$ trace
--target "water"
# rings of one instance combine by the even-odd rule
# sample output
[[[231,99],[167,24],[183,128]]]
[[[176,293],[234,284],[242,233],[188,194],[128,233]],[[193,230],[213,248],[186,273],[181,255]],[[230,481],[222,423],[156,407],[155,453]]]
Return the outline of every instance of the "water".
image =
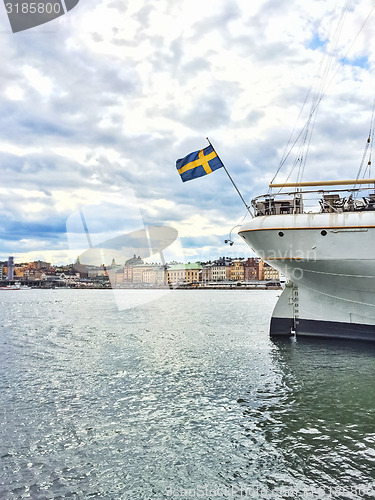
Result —
[[[105,499],[226,498],[340,498],[344,499],[375,498],[375,396],[374,391],[375,345],[332,341],[271,341],[268,335],[269,318],[279,291],[177,291],[133,309],[118,310],[111,291],[80,290],[1,291],[2,322],[0,332],[0,499],[101,498]]]

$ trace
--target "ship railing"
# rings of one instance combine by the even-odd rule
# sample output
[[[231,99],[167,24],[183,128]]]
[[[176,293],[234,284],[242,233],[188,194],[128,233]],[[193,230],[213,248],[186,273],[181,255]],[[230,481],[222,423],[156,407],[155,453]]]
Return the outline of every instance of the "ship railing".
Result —
[[[375,180],[370,179],[374,184],[363,187],[353,187],[357,184],[362,184],[366,181],[350,181],[354,185],[352,187],[308,190],[300,187],[293,191],[281,190],[276,193],[270,192],[266,194],[258,196],[252,200],[251,204],[253,208],[255,216],[295,214],[310,213],[335,213],[365,211],[371,210],[375,212]],[[280,187],[280,185],[271,185],[271,187]],[[303,183],[311,186],[314,183]],[[338,185],[339,181],[331,181]],[[347,185],[349,181],[341,181]],[[327,180],[324,185],[330,185]],[[290,186],[295,188],[295,183]],[[369,183],[368,179],[365,184]]]

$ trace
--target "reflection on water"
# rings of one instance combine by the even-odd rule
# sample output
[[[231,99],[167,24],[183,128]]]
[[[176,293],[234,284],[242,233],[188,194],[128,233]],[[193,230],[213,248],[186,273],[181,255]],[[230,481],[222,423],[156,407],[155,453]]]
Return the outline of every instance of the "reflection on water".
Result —
[[[240,401],[243,407],[243,414],[249,420],[244,432],[245,437],[253,440],[260,449],[256,456],[251,453],[248,467],[257,468],[268,490],[289,491],[290,496],[295,489],[318,498],[375,498],[375,395],[373,388],[375,369],[375,344],[309,339],[300,339],[296,341],[288,339],[278,339],[273,341],[276,348],[272,354],[280,376],[276,385],[276,378],[264,388],[257,391],[257,396],[253,402]]]
[[[106,498],[110,499],[219,498],[374,498],[375,422],[374,370],[375,346],[363,343],[298,340],[270,340],[268,333],[269,318],[277,296],[274,291],[177,291],[134,309],[119,311],[110,291],[80,290],[8,292],[0,296],[3,318],[0,333],[0,498]]]
[[[300,340],[296,343],[289,344],[278,341],[279,361],[285,374],[285,385],[291,389],[289,401],[291,405],[284,423],[284,430],[282,440],[287,451],[286,460],[299,475],[305,475],[304,470],[308,467],[310,480],[330,485],[338,484],[349,487],[355,484],[373,484],[375,459],[375,395],[373,388],[375,369],[375,348],[374,344],[332,341]]]

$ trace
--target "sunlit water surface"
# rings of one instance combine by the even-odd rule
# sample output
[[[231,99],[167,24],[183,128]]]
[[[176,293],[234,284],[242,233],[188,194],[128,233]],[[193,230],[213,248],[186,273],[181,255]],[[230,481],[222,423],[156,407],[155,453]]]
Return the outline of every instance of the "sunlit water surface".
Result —
[[[148,499],[181,498],[375,498],[375,345],[364,343],[297,340],[273,341],[268,336],[269,319],[279,291],[175,290],[165,296],[132,309],[120,310],[111,291],[81,290],[0,291],[2,318],[0,333],[0,499],[56,499],[63,498]]]

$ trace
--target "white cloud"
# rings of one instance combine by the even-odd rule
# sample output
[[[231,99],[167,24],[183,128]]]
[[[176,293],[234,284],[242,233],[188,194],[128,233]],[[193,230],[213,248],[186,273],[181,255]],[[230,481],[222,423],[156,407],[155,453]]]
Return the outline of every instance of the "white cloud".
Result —
[[[50,24],[50,33],[41,27],[27,33],[3,35],[0,111],[0,155],[4,193],[1,212],[7,221],[0,236],[2,257],[17,251],[17,242],[24,253],[38,245],[43,252],[62,252],[58,245],[66,245],[65,221],[78,207],[113,199],[129,188],[135,191],[145,223],[175,225],[183,239],[189,257],[216,250],[221,253],[228,247],[216,246],[243,215],[243,205],[224,174],[217,172],[207,178],[182,184],[175,169],[175,160],[206,144],[205,137],[210,136],[247,200],[266,191],[298,116],[299,111],[319,69],[321,61],[330,63],[326,80],[326,93],[320,108],[313,138],[306,175],[348,175],[360,160],[371,116],[375,52],[372,42],[373,17],[361,28],[372,7],[370,0],[354,0],[343,18],[340,33],[336,29],[342,15],[341,7],[332,1],[308,0],[304,2],[272,0],[250,1],[192,0],[150,2],[96,0],[79,6]],[[0,19],[3,31],[8,29],[7,19]],[[297,127],[301,126],[308,113],[307,107]],[[216,238],[215,244],[204,243],[204,239]]]
[[[23,89],[17,85],[9,85],[5,90],[5,94],[8,99],[17,101],[19,100],[23,100],[25,94]]]
[[[39,93],[44,96],[50,96],[53,88],[52,82],[50,78],[42,75],[40,71],[28,65],[25,65],[22,71],[29,85]]]

